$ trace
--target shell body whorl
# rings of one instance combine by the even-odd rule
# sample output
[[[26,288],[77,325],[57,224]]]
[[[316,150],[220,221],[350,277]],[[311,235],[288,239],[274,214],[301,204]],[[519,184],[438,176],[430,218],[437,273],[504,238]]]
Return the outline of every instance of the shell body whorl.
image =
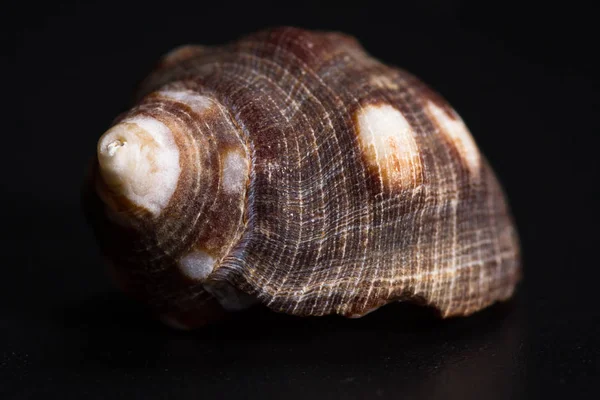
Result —
[[[125,289],[155,307],[171,324],[194,327],[227,309],[239,309],[256,300],[277,311],[300,315],[340,314],[359,317],[389,302],[400,300],[419,302],[435,307],[443,316],[466,315],[511,296],[520,276],[519,241],[502,188],[460,117],[442,97],[406,71],[385,65],[368,55],[353,38],[339,33],[312,32],[293,28],[278,28],[258,32],[221,47],[184,46],[168,54],[142,85],[139,102],[117,125],[130,118],[154,118],[169,129],[178,148],[180,172],[173,192],[160,211],[151,212],[110,191],[101,173],[95,173],[88,185],[87,210],[102,248]]]

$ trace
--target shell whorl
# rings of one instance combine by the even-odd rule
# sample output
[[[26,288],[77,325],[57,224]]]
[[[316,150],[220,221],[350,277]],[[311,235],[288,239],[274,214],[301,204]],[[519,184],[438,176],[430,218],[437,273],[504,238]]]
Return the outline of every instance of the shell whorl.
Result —
[[[96,191],[87,202],[106,211],[89,212],[102,246],[129,290],[154,306],[176,325],[194,326],[218,313],[221,307],[239,309],[255,299],[273,309],[297,315],[323,315],[333,313],[359,317],[391,301],[406,300],[432,305],[444,316],[466,315],[511,296],[520,275],[518,238],[503,191],[460,116],[439,95],[406,71],[385,65],[370,56],[352,37],[337,33],[313,32],[292,28],[264,30],[222,47],[184,46],[168,54],[142,84],[139,103],[114,126],[99,143],[100,174],[96,174]],[[175,188],[151,184],[155,178],[143,168],[123,178],[121,165],[106,167],[105,153],[125,150],[115,132],[151,131],[151,126],[131,126],[141,118],[157,119],[150,136],[161,138],[165,126],[179,154],[179,172],[169,143],[151,155],[167,164],[155,181],[176,182]],[[147,188],[151,200],[145,202],[128,194],[137,183]]]
[[[101,245],[114,268],[117,281],[135,296],[157,308],[165,320],[195,325],[221,311],[210,293],[211,285],[201,285],[231,248],[240,238],[244,225],[244,211],[249,172],[247,149],[228,111],[209,92],[201,93],[176,85],[164,87],[144,97],[137,106],[121,117],[99,140],[94,189],[103,204],[96,204],[107,217],[101,229],[97,229]]]

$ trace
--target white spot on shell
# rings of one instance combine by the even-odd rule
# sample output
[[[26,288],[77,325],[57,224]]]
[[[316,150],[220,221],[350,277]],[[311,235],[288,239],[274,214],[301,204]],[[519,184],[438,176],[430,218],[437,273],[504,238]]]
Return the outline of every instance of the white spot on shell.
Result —
[[[214,104],[208,97],[200,95],[192,91],[186,90],[162,90],[157,93],[162,96],[176,101],[184,104],[188,106],[193,110],[198,113],[202,113],[208,109]]]
[[[445,134],[454,144],[472,174],[478,175],[481,161],[479,151],[468,129],[458,114],[451,116],[444,110],[433,102],[429,101],[427,106],[430,113],[436,121],[443,134]]]
[[[156,215],[166,206],[175,190],[180,173],[179,152],[171,131],[166,125],[154,118],[145,116],[137,116],[124,120],[107,131],[99,140],[97,152],[103,180],[112,191],[127,198],[133,203],[146,209]]]
[[[186,255],[180,259],[178,264],[181,271],[188,277],[195,280],[203,280],[211,273],[214,267],[216,260],[206,252],[202,251],[195,251]]]
[[[230,151],[225,154],[222,166],[222,172],[223,188],[226,193],[239,193],[243,191],[248,171],[248,164],[244,155],[236,151]]]
[[[419,183],[422,169],[418,149],[411,126],[399,110],[388,104],[369,105],[362,109],[357,116],[359,140],[367,161],[372,167],[377,169],[385,185],[399,185],[403,187],[415,187]]]

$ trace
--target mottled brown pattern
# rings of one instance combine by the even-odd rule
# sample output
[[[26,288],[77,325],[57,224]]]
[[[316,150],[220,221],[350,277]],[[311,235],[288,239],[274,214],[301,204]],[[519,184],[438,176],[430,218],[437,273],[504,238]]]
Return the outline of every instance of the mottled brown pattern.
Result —
[[[511,296],[520,275],[518,239],[504,195],[493,172],[483,156],[477,177],[467,168],[461,154],[427,112],[428,100],[449,112],[454,112],[444,99],[412,75],[400,69],[384,65],[368,55],[352,37],[338,33],[314,32],[291,28],[276,28],[255,33],[228,45],[191,52],[163,63],[143,82],[140,97],[165,87],[191,90],[213,97],[219,108],[232,119],[231,125],[223,119],[194,115],[180,105],[165,103],[152,93],[131,111],[150,114],[175,130],[193,130],[203,122],[214,123],[213,130],[193,132],[196,143],[182,141],[186,134],[178,133],[180,149],[195,146],[203,153],[199,161],[192,150],[181,160],[182,176],[174,197],[159,219],[141,227],[149,237],[135,237],[135,254],[122,249],[132,241],[111,225],[100,228],[118,232],[118,240],[101,238],[101,246],[114,258],[127,260],[129,280],[140,279],[148,293],[145,300],[171,307],[173,302],[191,303],[203,285],[184,282],[171,261],[193,245],[222,237],[211,251],[228,250],[220,264],[202,284],[218,286],[225,283],[257,298],[273,310],[299,315],[323,315],[333,313],[358,317],[396,299],[433,305],[443,316],[466,315]],[[367,104],[389,104],[402,113],[413,130],[422,168],[416,184],[410,187],[384,185],[380,175],[366,164],[358,142],[355,117]],[[201,173],[203,191],[197,191],[192,181],[200,161],[202,171],[218,171],[214,165],[224,144],[244,147],[251,161],[247,191],[231,202],[244,199],[244,220],[214,207],[219,176]],[[234,234],[221,231],[235,222],[239,225]],[[192,216],[203,213],[200,221],[190,229]],[[233,249],[224,243],[237,236]]]

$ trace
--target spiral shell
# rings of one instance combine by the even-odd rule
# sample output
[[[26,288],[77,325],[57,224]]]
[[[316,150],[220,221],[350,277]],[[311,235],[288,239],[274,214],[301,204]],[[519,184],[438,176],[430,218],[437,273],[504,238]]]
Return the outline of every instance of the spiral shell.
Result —
[[[435,307],[443,317],[469,314],[511,296],[520,277],[519,241],[501,186],[458,113],[438,94],[409,73],[375,60],[351,36],[333,32],[318,32],[286,27],[261,31],[220,47],[184,46],[169,52],[142,84],[136,106],[118,118],[98,143],[98,154],[84,192],[87,215],[118,284],[129,294],[151,306],[166,323],[183,328],[197,327],[231,310],[241,309],[258,302],[276,311],[303,316],[337,314],[357,318],[393,301],[410,301]]]

